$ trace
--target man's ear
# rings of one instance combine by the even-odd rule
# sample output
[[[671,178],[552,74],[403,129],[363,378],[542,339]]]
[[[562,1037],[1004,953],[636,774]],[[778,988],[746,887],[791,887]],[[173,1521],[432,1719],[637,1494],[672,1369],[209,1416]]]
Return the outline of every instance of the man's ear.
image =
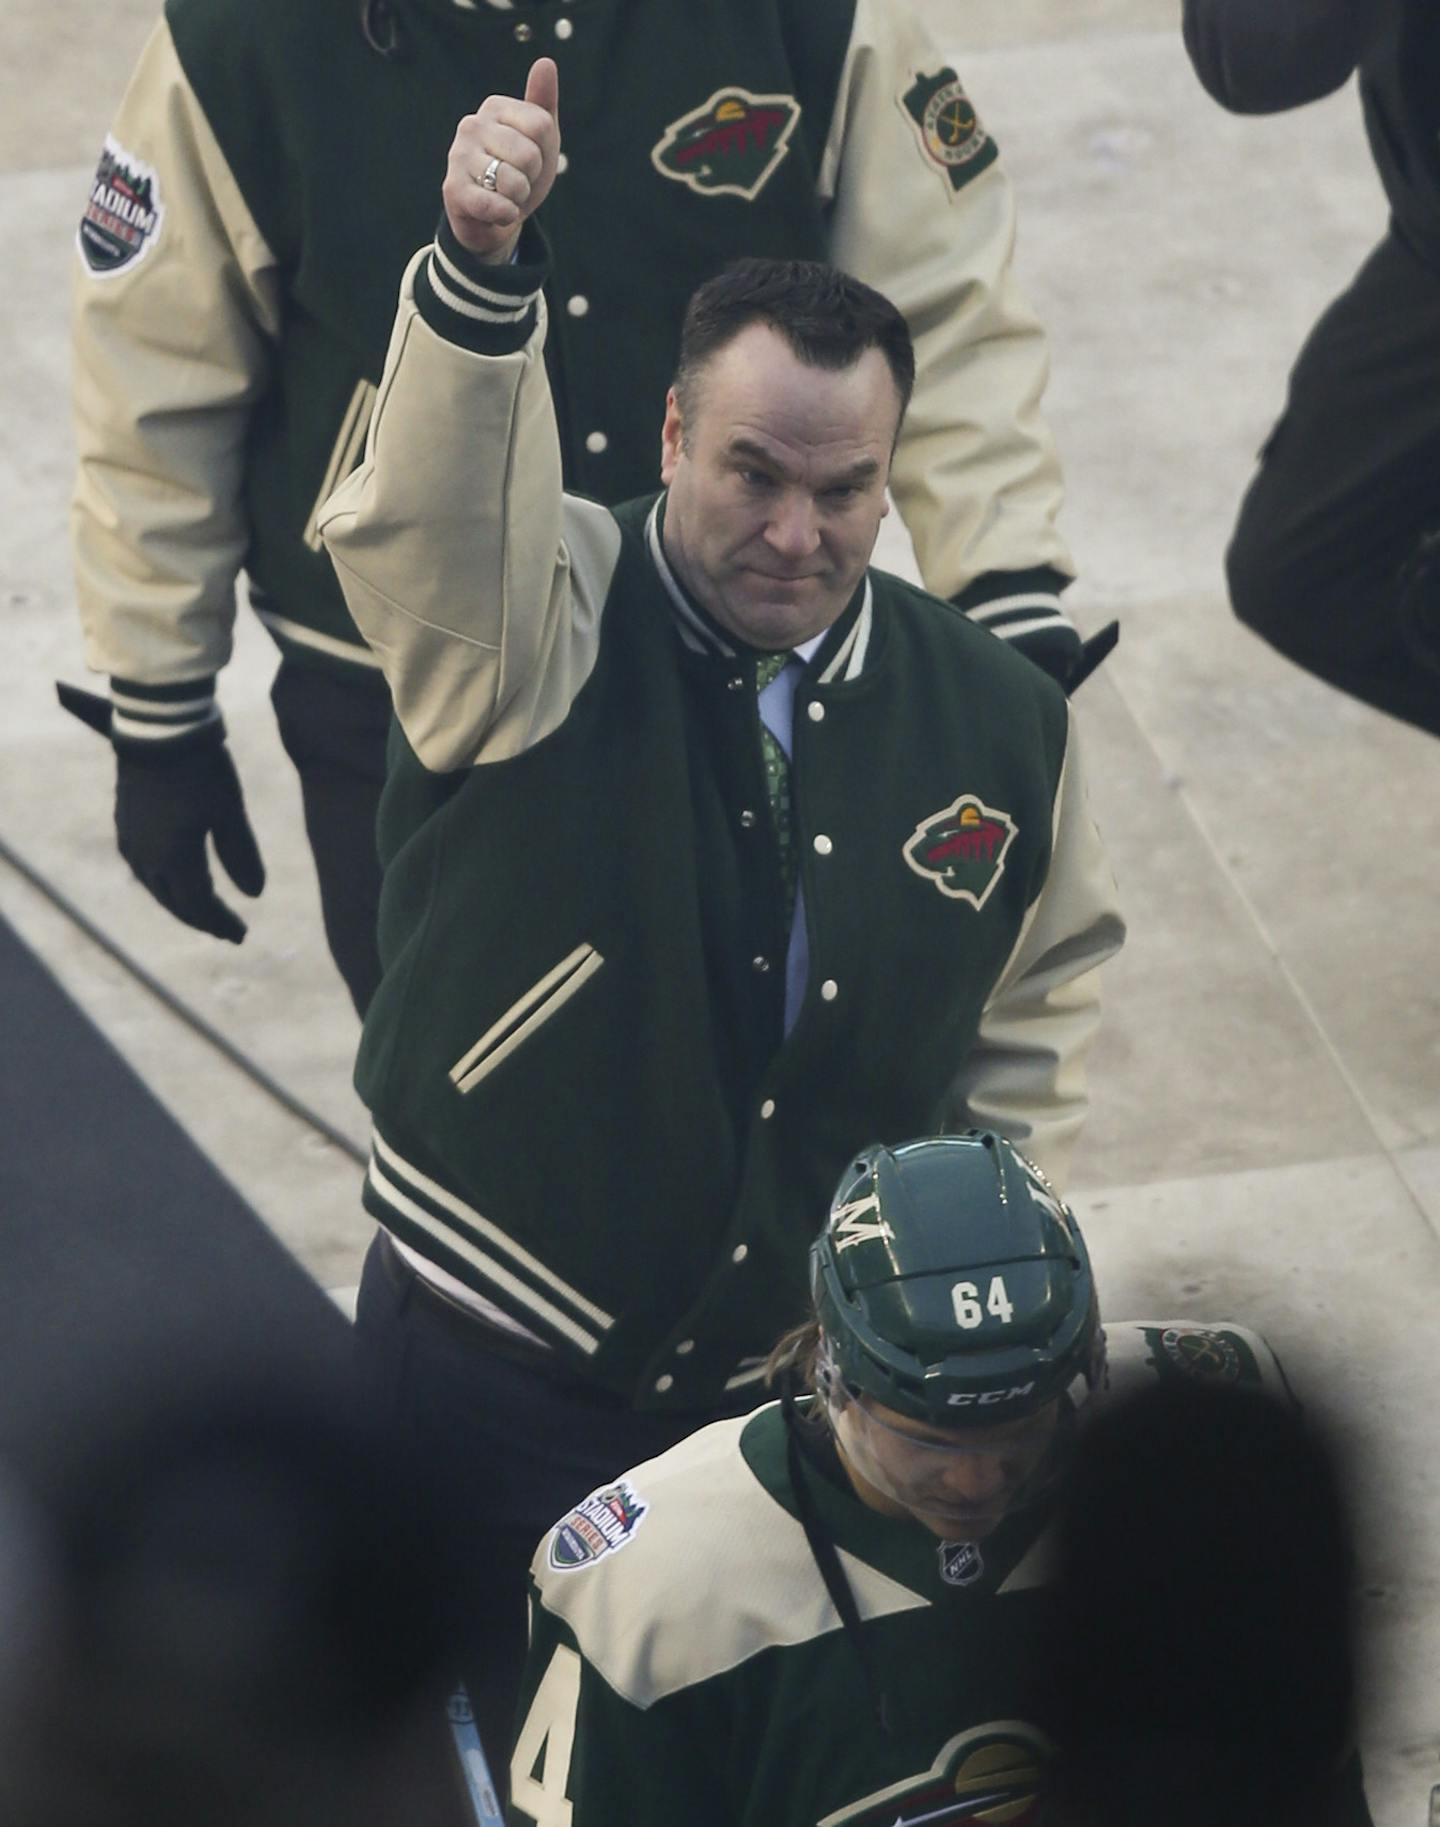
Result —
[[[667,392],[665,417],[662,428],[660,472],[662,483],[667,487],[672,483],[682,451],[684,435],[684,425],[679,402],[673,386]]]

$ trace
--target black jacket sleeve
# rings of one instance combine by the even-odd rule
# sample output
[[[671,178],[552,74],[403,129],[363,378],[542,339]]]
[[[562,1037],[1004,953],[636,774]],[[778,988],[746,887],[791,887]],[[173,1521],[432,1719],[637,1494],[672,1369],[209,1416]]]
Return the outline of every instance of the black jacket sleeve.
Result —
[[[1316,100],[1338,89],[1351,75],[1382,29],[1390,8],[1380,0],[1184,0],[1183,31],[1187,53],[1204,88],[1219,104],[1236,113],[1274,113]]]

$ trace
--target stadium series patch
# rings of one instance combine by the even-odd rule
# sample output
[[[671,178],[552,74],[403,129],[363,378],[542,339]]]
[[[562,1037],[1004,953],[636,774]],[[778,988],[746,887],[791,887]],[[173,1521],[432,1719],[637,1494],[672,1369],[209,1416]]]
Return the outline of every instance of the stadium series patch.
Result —
[[[649,1508],[623,1479],[588,1496],[552,1531],[548,1551],[548,1565],[557,1572],[578,1571],[596,1563],[601,1557],[626,1546]]]
[[[947,67],[932,75],[917,73],[915,82],[897,98],[915,130],[925,158],[948,180],[953,194],[997,160],[998,148],[984,129],[955,72]]]
[[[753,201],[783,160],[801,111],[794,98],[785,94],[756,95],[739,87],[726,87],[716,91],[703,105],[670,124],[650,154],[658,172],[704,195],[730,195]]]
[[[97,275],[110,276],[138,263],[157,240],[163,223],[164,208],[155,171],[107,135],[79,228],[78,246],[88,268]]]
[[[906,864],[920,876],[930,878],[944,895],[969,902],[977,911],[990,896],[1003,871],[1005,859],[1018,828],[1006,812],[987,806],[974,794],[965,794],[918,825],[902,850]]]

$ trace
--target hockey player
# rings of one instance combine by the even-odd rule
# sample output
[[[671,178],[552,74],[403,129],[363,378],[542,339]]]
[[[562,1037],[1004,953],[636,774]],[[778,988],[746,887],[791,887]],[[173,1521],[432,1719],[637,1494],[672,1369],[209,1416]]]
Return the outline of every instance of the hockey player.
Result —
[[[866,1150],[846,1172],[810,1259],[815,1319],[779,1345],[771,1367],[809,1386],[742,1419],[718,1422],[594,1492],[547,1535],[532,1564],[532,1641],[511,1775],[513,1820],[545,1827],[685,1822],[687,1827],[902,1827],[1034,1819],[1051,1745],[1038,1712],[1033,1649],[1044,1638],[1047,1531],[1086,1410],[1102,1396],[1158,1381],[1210,1378],[1284,1393],[1279,1367],[1262,1338],[1237,1326],[1138,1321],[1101,1329],[1088,1255],[1074,1219],[1036,1169],[993,1132]],[[1326,1818],[1368,1821],[1355,1789],[1349,1813]]]

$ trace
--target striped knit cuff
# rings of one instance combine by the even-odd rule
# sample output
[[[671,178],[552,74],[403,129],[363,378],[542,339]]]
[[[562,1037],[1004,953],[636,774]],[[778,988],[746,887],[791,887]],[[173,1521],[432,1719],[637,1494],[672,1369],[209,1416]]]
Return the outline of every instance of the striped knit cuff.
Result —
[[[195,680],[166,685],[155,685],[111,677],[112,738],[116,743],[137,749],[166,747],[196,738],[220,723],[219,711],[215,699],[215,674]]]
[[[972,619],[1024,655],[1063,686],[1081,656],[1081,633],[1060,605],[1060,593],[1070,581],[1065,575],[1046,566],[1023,572],[987,573],[952,600]]]
[[[522,348],[533,332],[536,321],[536,303],[545,279],[548,262],[543,238],[528,220],[522,230],[515,261],[506,265],[491,265],[463,247],[442,217],[434,245],[416,273],[413,296],[421,316],[441,337],[482,355],[505,355]]]
[[[1071,580],[1048,566],[1020,572],[992,572],[977,579],[953,599],[956,606],[1000,637],[1012,640],[1050,625],[1073,631],[1074,625],[1061,607],[1060,596]]]

